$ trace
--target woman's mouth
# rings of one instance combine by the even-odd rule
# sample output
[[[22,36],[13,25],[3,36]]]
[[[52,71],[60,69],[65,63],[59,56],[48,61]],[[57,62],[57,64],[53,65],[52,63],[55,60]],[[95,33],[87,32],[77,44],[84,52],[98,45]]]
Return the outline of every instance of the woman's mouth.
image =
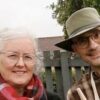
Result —
[[[22,75],[26,73],[26,71],[14,71],[12,72],[18,75]]]

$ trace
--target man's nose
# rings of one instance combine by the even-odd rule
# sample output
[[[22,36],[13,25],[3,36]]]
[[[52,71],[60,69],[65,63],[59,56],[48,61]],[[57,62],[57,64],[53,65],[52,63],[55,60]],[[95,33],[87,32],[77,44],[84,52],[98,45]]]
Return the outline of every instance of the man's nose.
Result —
[[[95,49],[98,45],[98,43],[94,40],[90,38],[89,39],[89,46],[91,49]]]

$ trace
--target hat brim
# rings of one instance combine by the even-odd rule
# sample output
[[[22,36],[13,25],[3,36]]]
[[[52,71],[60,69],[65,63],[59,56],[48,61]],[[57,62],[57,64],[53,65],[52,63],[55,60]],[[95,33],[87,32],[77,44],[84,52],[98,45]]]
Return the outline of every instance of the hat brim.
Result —
[[[100,26],[100,22],[90,25],[88,25],[84,27],[83,27],[78,30],[74,32],[73,33],[69,38],[54,45],[56,46],[69,51],[73,52],[73,50],[71,46],[72,44],[71,40],[76,37],[82,34],[95,28],[99,26]]]

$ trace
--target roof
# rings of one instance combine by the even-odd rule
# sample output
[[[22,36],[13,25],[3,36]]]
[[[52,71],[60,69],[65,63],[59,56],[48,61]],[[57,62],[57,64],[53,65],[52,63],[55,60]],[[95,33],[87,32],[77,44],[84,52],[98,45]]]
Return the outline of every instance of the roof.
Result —
[[[60,48],[55,46],[55,44],[59,42],[64,40],[64,36],[58,36],[54,37],[48,37],[38,38],[38,41],[39,51],[50,51],[59,50],[63,50]]]

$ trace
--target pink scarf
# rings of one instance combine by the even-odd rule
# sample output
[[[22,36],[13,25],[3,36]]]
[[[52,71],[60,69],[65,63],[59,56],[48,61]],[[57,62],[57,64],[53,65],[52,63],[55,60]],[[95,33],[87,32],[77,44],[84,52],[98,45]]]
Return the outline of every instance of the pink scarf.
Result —
[[[39,78],[35,75],[33,75],[33,77],[29,84],[26,86],[23,96],[19,96],[18,94],[13,87],[8,84],[3,80],[1,76],[0,77],[0,100],[40,100],[41,96],[42,97],[44,90],[42,83]]]

